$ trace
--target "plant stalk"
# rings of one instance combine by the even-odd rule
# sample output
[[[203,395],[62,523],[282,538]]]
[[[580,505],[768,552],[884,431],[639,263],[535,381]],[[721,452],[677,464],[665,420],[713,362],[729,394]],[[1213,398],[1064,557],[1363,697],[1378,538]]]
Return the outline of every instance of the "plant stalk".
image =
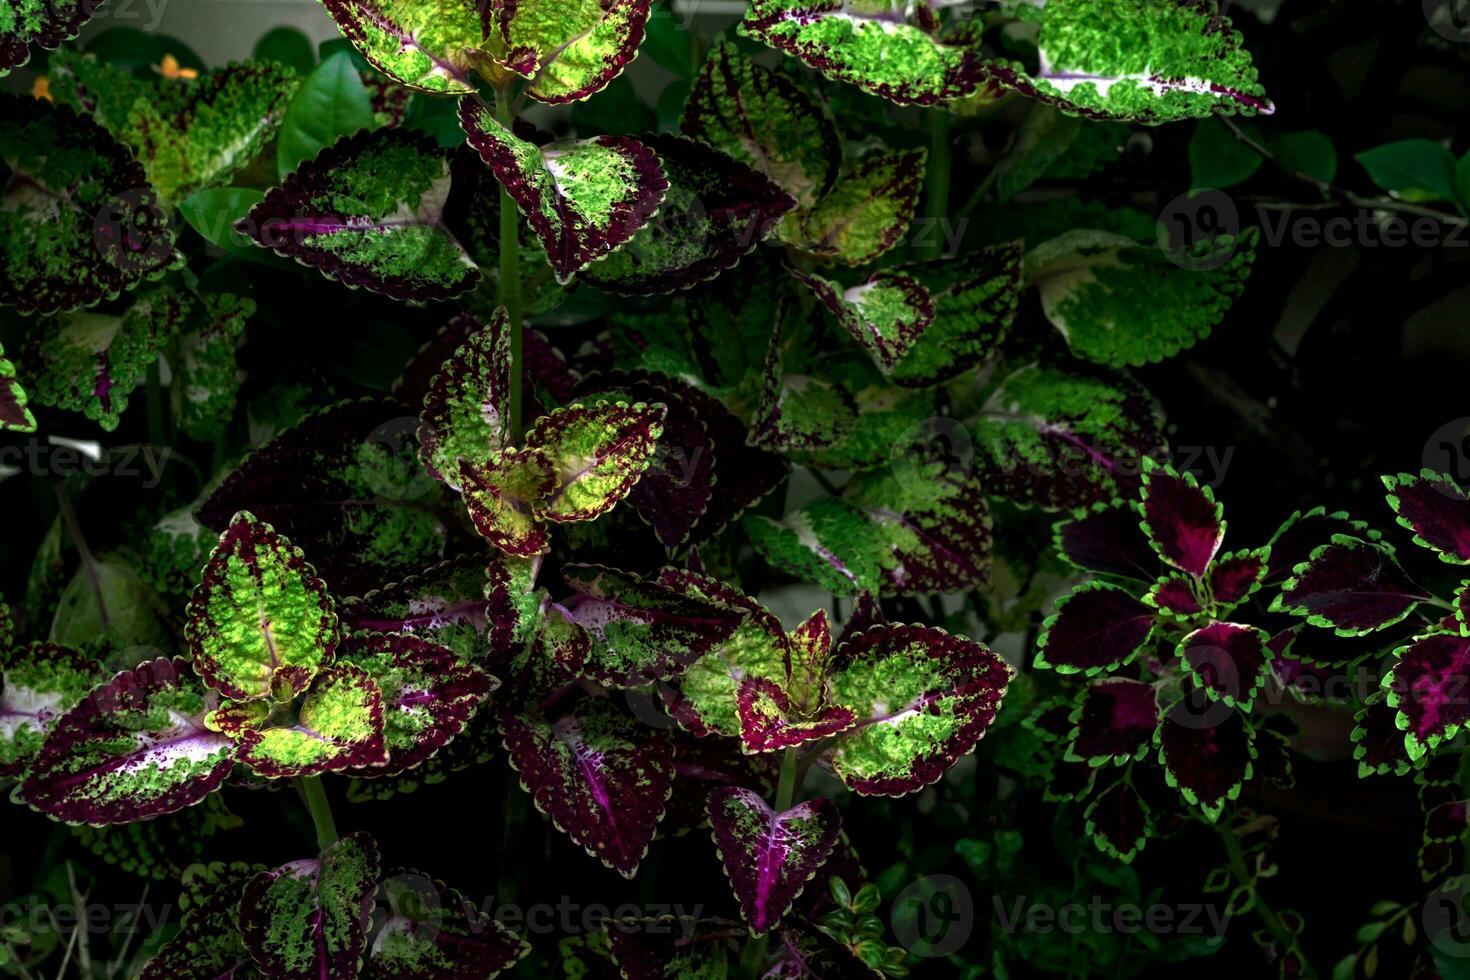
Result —
[[[295,778],[296,786],[307,807],[313,821],[319,850],[325,850],[339,839],[329,802],[320,776]]]
[[[518,249],[519,219],[517,206],[502,183],[499,189],[500,210],[499,221],[499,303],[507,310],[510,333],[510,429],[512,441],[518,441],[522,432],[523,400],[522,354],[523,346],[523,306]],[[502,89],[496,91],[496,111],[498,121],[509,130],[513,126],[514,116],[509,103],[508,92]]]
[[[927,227],[922,230],[923,240],[915,247],[921,258],[938,258],[944,253],[948,229],[944,226],[948,219],[952,156],[951,117],[949,110],[942,108],[928,109],[930,136],[930,145],[927,162],[925,191]]]
[[[1281,955],[1298,947],[1296,938],[1262,896],[1257,891],[1252,908],[1260,918],[1280,947]],[[1226,853],[1229,867],[1237,883],[1243,887],[1252,887],[1253,879],[1246,865],[1240,842],[1228,828],[1221,826],[1220,833]],[[1302,980],[1318,980],[1318,975],[1312,966],[1299,951],[1297,956],[1302,964]]]
[[[780,773],[773,808],[778,814],[791,808],[794,802],[799,764],[798,750],[794,746],[786,749],[783,755]],[[742,952],[739,967],[739,976],[748,980],[758,980],[765,972],[765,962],[769,941],[769,933],[749,938]]]

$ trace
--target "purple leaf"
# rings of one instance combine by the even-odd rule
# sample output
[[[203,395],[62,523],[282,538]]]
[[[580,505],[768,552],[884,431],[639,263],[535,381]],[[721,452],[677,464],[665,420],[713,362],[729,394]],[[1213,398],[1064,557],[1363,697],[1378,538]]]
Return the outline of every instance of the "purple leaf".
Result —
[[[335,591],[358,595],[431,565],[442,557],[445,530],[435,508],[442,487],[423,473],[412,444],[416,419],[394,402],[366,399],[341,403],[312,414],[259,449],[222,480],[197,511],[201,524],[222,532],[237,512],[246,509],[291,538]]]
[[[505,130],[487,107],[469,98],[461,102],[461,123],[470,144],[492,170],[540,238],[559,282],[567,283],[576,272],[628,242],[658,209],[669,186],[656,154],[642,143],[626,137],[603,136],[588,140],[557,142],[538,147]]]
[[[1159,464],[1145,456],[1143,464],[1142,502],[1143,506],[1143,529],[1154,549],[1165,562],[1195,577],[1203,577],[1219,549],[1226,531],[1221,508],[1207,486],[1202,488],[1192,473],[1179,474],[1171,467]]]
[[[1303,617],[1312,625],[1334,629],[1339,636],[1354,636],[1371,632],[1401,621],[1423,600],[1430,598],[1429,594],[1406,575],[1386,547],[1339,534],[1333,536],[1330,544],[1317,548],[1283,585],[1271,606],[1272,612],[1284,612]]]
[[[1150,828],[1149,809],[1127,778],[1122,778],[1095,796],[1085,811],[1086,831],[1100,850],[1126,864],[1144,847]]]
[[[442,213],[450,182],[446,158],[432,137],[411,128],[364,130],[336,142],[285,178],[281,186],[271,190],[236,226],[259,244],[352,287],[361,287],[403,301],[443,300],[472,288],[479,279],[478,269],[443,225]],[[360,187],[370,183],[373,192],[364,195]]]
[[[376,682],[382,693],[386,763],[362,771],[360,775],[371,777],[393,775],[422,764],[462,732],[483,701],[500,682],[446,648],[406,634],[382,633],[349,637],[338,650],[340,659],[363,669]]]
[[[1208,575],[1209,593],[1213,599],[1216,612],[1223,613],[1238,605],[1257,591],[1260,587],[1265,573],[1268,548],[1251,551],[1232,552],[1217,557],[1211,565]]]
[[[1387,705],[1397,711],[1397,725],[1404,733],[1404,745],[1411,759],[1417,760],[1457,734],[1470,716],[1470,696],[1467,692],[1467,680],[1470,676],[1470,637],[1438,634],[1422,637],[1395,651],[1396,660],[1383,680]]]
[[[630,980],[685,980],[698,977],[726,977],[733,964],[738,961],[740,945],[747,940],[748,932],[742,924],[729,920],[709,918],[694,920],[665,915],[657,918],[633,920],[626,929],[616,920],[610,920],[605,930],[614,963],[610,975]],[[601,976],[587,973],[588,980],[605,980]]]
[[[1182,573],[1171,573],[1160,578],[1143,597],[1144,603],[1178,619],[1187,620],[1203,612],[1203,607],[1195,589],[1196,580]]]
[[[751,788],[767,796],[776,791],[779,774],[780,757],[772,754],[749,755],[743,752],[738,741],[728,738],[695,737],[691,736],[676,739],[674,762],[675,778],[668,804],[668,812],[658,831],[661,837],[678,836],[708,824],[705,802],[711,788],[731,786]]]
[[[1078,509],[1072,517],[1054,524],[1054,544],[1060,556],[1079,569],[1144,582],[1153,581],[1158,575],[1158,558],[1140,528],[1141,506],[1131,501],[1116,500],[1110,503],[1099,502],[1086,509]]]
[[[740,717],[742,745],[746,751],[756,753],[777,751],[836,734],[851,728],[858,720],[851,709],[829,704],[808,717],[795,709],[787,692],[776,682],[764,677],[746,676],[741,683],[737,695],[737,709]]]
[[[1050,667],[1062,673],[1096,674],[1128,663],[1143,649],[1153,635],[1155,624],[1155,612],[1122,588],[1100,581],[1090,581],[1082,584],[1060,600],[1053,615],[1047,619],[1037,641],[1038,652],[1034,664],[1037,668]]]
[[[1099,765],[1109,761],[1119,764],[1142,758],[1151,743],[1159,721],[1159,708],[1156,689],[1150,684],[1124,678],[1105,678],[1094,682],[1086,688],[1071,718],[1073,725],[1065,758],[1069,761],[1081,761]]]
[[[1213,716],[1200,717],[1187,698],[1179,701],[1161,723],[1155,738],[1160,746],[1159,761],[1165,768],[1166,779],[1170,786],[1177,788],[1187,802],[1198,807],[1210,822],[1217,820],[1227,802],[1236,798],[1243,783],[1250,778],[1255,751],[1250,730],[1238,712],[1232,710],[1217,724],[1208,724]]]
[[[160,658],[119,673],[97,688],[58,719],[14,798],[63,822],[99,826],[143,820],[169,814],[199,802],[219,787],[233,766],[234,754],[229,738],[205,728],[204,720],[216,696],[197,681],[187,660]]]
[[[831,800],[820,798],[809,800],[777,814],[756,792],[738,787],[717,788],[710,793],[707,806],[714,842],[741,908],[742,915],[754,934],[764,934],[776,925],[831,854],[840,832],[840,815]]]
[[[1397,725],[1398,710],[1387,703],[1385,691],[1372,692],[1355,716],[1357,722],[1350,736],[1353,747],[1353,758],[1358,761],[1358,772],[1360,779],[1369,775],[1392,773],[1403,776],[1425,761],[1425,755],[1416,760],[1407,752],[1405,734]]]
[[[1342,534],[1381,545],[1392,552],[1391,546],[1381,543],[1381,534],[1375,529],[1370,529],[1365,522],[1350,519],[1345,512],[1327,513],[1324,507],[1318,507],[1305,513],[1295,512],[1276,532],[1268,544],[1268,571],[1263,581],[1265,585],[1278,585],[1290,577],[1296,565],[1306,562],[1317,548],[1331,541],[1334,535]]]
[[[600,288],[627,295],[657,295],[688,289],[733,267],[741,257],[768,239],[784,215],[795,207],[796,201],[768,176],[704,143],[669,133],[643,137],[642,142],[656,153],[669,186],[656,217],[637,232],[625,245],[582,270],[581,279]]]
[[[673,778],[673,742],[665,735],[621,713],[606,699],[587,699],[570,712],[552,721],[533,709],[499,711],[501,729],[510,760],[519,773],[522,787],[531,793],[537,807],[591,855],[629,879],[633,877],[662,819]]]
[[[423,404],[418,433],[420,458],[431,476],[452,481],[457,474],[460,457],[475,462],[508,445],[510,439],[511,331],[509,318],[504,308],[498,306],[481,329],[471,330],[468,337],[441,366],[433,378]]]
[[[1215,622],[1187,634],[1180,642],[1177,651],[1192,676],[1210,698],[1219,700],[1232,707],[1248,710],[1267,677],[1267,634],[1257,627],[1225,622]]]
[[[1387,501],[1397,516],[1398,523],[1413,532],[1415,543],[1434,550],[1443,561],[1455,564],[1470,564],[1470,497],[1448,476],[1425,468],[1418,477],[1408,474],[1381,477],[1388,492]]]
[[[405,869],[382,879],[378,896],[385,913],[370,940],[363,975],[368,980],[489,980],[512,966],[532,950],[528,944],[457,891],[418,872]]]
[[[973,750],[998,711],[1014,669],[982,644],[929,626],[888,624],[860,633],[834,651],[828,684],[829,702],[851,709],[858,715],[858,724],[838,737],[830,761],[831,769],[849,788],[863,795],[904,795],[935,782],[957,759]]]
[[[245,885],[237,917],[247,946],[263,973],[272,980],[341,980],[358,976],[380,874],[379,848],[366,833],[347,835],[325,849],[317,858],[300,860],[258,874]]]

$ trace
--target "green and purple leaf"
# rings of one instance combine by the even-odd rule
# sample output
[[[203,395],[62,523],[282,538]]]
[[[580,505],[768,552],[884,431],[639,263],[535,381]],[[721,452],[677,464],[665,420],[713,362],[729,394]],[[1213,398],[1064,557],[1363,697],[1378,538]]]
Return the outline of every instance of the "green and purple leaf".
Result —
[[[1095,796],[1085,811],[1086,831],[1100,850],[1126,864],[1142,849],[1148,837],[1150,828],[1149,811],[1141,796],[1126,778],[1122,778]]]
[[[852,266],[866,265],[895,247],[906,234],[915,211],[924,177],[926,153],[922,150],[872,153],[843,168],[835,185],[815,206],[793,213],[778,232],[778,237],[821,260]]]
[[[1159,762],[1164,766],[1166,779],[1170,786],[1177,788],[1187,802],[1198,807],[1211,822],[1218,819],[1227,802],[1237,797],[1244,782],[1250,778],[1255,751],[1251,731],[1240,713],[1231,710],[1219,724],[1207,724],[1194,710],[1187,699],[1183,699],[1163,718],[1155,738],[1160,747]]]
[[[1406,734],[1397,724],[1399,711],[1388,703],[1386,693],[1380,690],[1371,693],[1355,716],[1356,724],[1350,735],[1353,746],[1353,758],[1358,761],[1358,777],[1392,772],[1397,775],[1404,775],[1427,760],[1427,755],[1421,755],[1417,761],[1406,748]]]
[[[1059,600],[1054,613],[1046,621],[1037,641],[1036,668],[1049,667],[1061,673],[1097,674],[1126,664],[1145,648],[1155,629],[1155,611],[1120,587],[1098,580],[1081,583],[1068,595]]]
[[[1247,711],[1268,676],[1267,633],[1257,627],[1227,622],[1215,622],[1187,634],[1178,644],[1177,651],[1190,673],[1209,698],[1219,700],[1232,707]]]
[[[1227,523],[1222,518],[1223,508],[1215,500],[1209,486],[1201,487],[1192,473],[1179,474],[1172,467],[1159,464],[1145,456],[1143,464],[1142,502],[1143,512],[1142,528],[1151,545],[1163,561],[1196,578],[1203,577],[1221,547]]]
[[[460,458],[476,463],[510,443],[511,333],[509,317],[503,307],[497,307],[482,328],[475,329],[442,365],[431,381],[423,405],[418,432],[421,459],[431,476],[453,482],[458,473]]]
[[[665,735],[624,714],[606,699],[591,699],[578,704],[572,712],[550,720],[535,710],[500,710],[501,730],[511,763],[519,773],[522,787],[531,793],[537,807],[590,855],[629,878],[633,877],[662,819],[673,778],[673,742]]]
[[[1121,764],[1143,758],[1158,726],[1160,710],[1154,685],[1120,677],[1098,679],[1086,688],[1072,716],[1073,725],[1066,753],[1066,761],[1084,761],[1096,766],[1110,762]]]
[[[403,580],[372,591],[362,597],[343,600],[340,610],[341,623],[348,630],[381,633],[407,633],[451,650],[462,660],[468,662],[483,659],[496,645],[492,636],[503,624],[491,621],[492,605],[484,593],[488,591],[486,561],[477,554],[444,562]],[[499,561],[491,559],[491,568],[499,567]]]
[[[549,494],[534,503],[534,516],[547,521],[562,523],[594,520],[608,511],[629,494],[652,462],[667,408],[661,404],[615,402],[589,406],[577,405],[552,411],[538,419],[524,439],[526,449],[541,451],[553,464],[555,479]]]
[[[343,34],[378,70],[401,84],[420,91],[440,95],[463,95],[475,91],[470,69],[484,45],[493,8],[465,0],[433,0],[427,3],[416,0],[324,0],[325,7]]]
[[[205,717],[215,703],[215,695],[200,684],[184,658],[160,658],[121,672],[94,690],[58,719],[13,797],[62,822],[100,826],[156,818],[198,803],[220,786],[234,764],[234,750],[228,738],[205,727]]]
[[[1247,551],[1233,552],[1218,556],[1212,563],[1207,576],[1210,592],[1217,612],[1225,612],[1245,601],[1261,587],[1267,569],[1268,547]]]
[[[1339,636],[1361,635],[1402,621],[1421,601],[1430,598],[1429,594],[1409,578],[1386,547],[1341,534],[1334,534],[1330,543],[1316,548],[1307,562],[1298,565],[1273,601],[1271,610],[1304,617],[1311,625],[1334,629]]]
[[[830,856],[840,834],[840,814],[831,800],[816,797],[777,814],[755,791],[739,787],[722,787],[712,790],[706,804],[715,845],[752,934],[763,934],[774,928]]]
[[[163,945],[137,976],[136,980],[243,980],[257,975],[257,967],[245,945],[239,926],[238,906],[246,885],[256,873],[256,867],[247,864],[215,862],[207,865],[195,864],[183,870],[182,880],[184,892],[197,897],[184,911],[178,932]]]
[[[1393,552],[1392,546],[1382,542],[1381,532],[1369,528],[1365,522],[1351,519],[1346,512],[1329,513],[1321,506],[1304,513],[1297,511],[1280,526],[1268,544],[1268,570],[1262,583],[1266,585],[1279,585],[1290,577],[1297,565],[1308,561],[1316,549],[1332,540],[1334,535],[1340,534],[1377,544]]]
[[[330,594],[301,553],[289,540],[245,511],[233,518],[205,567],[188,606],[185,633],[194,662],[205,682],[226,697],[241,701],[268,697],[288,701],[306,689],[319,669],[331,661],[339,636],[337,615]]]
[[[1443,561],[1460,565],[1470,564],[1470,498],[1449,476],[1426,469],[1418,476],[1404,474],[1381,477],[1388,491],[1387,500],[1401,525],[1413,532],[1415,543],[1433,550]]]
[[[810,208],[835,184],[842,158],[841,140],[829,110],[784,75],[759,65],[743,55],[732,42],[721,41],[709,51],[684,107],[680,130],[687,136],[704,141],[746,165],[759,170],[796,199],[802,208]]]
[[[443,300],[472,288],[480,277],[478,269],[443,225],[442,215],[450,181],[447,159],[431,137],[412,129],[392,128],[360,132],[338,141],[284,179],[282,185],[269,191],[236,227],[259,244],[354,288],[360,287],[403,301]]]
[[[556,491],[559,481],[554,462],[540,450],[510,448],[490,453],[483,464],[460,458],[454,482],[461,489],[464,503],[475,529],[491,544],[505,554],[524,557],[542,554],[549,550],[549,530],[535,509]]]
[[[10,649],[9,637],[0,635],[0,663],[3,667],[3,681],[0,685],[0,776],[18,776],[41,748],[58,718],[72,708],[96,685],[107,679],[106,673],[96,662],[67,647],[48,642]]]
[[[461,122],[470,144],[493,171],[541,240],[559,283],[567,283],[574,274],[629,241],[657,211],[669,187],[656,154],[640,142],[626,137],[603,136],[588,140],[556,142],[539,147],[512,134],[496,120],[487,107],[467,99],[461,104]]]
[[[76,37],[81,28],[96,14],[103,0],[14,0],[0,9],[0,78],[26,64],[31,57],[30,44],[46,50],[54,50],[64,42]]]
[[[384,917],[371,937],[363,975],[371,980],[489,980],[511,967],[532,950],[529,944],[457,891],[414,871],[402,871],[384,878],[380,886],[380,902],[386,906]]]
[[[868,354],[884,374],[890,374],[909,353],[935,319],[935,304],[927,290],[911,276],[893,272],[879,272],[864,283],[848,289],[814,274],[793,270],[795,277],[809,288],[822,304],[832,313],[847,332]]]
[[[972,751],[997,713],[1014,669],[982,644],[929,626],[893,624],[874,627],[849,639],[834,652],[828,690],[831,703],[848,708],[858,715],[857,725],[838,736],[829,763],[835,775],[858,794],[901,796],[932,784],[963,755]]]
[[[333,980],[356,977],[363,957],[381,868],[378,848],[370,836],[358,832],[336,841],[313,859],[298,860],[254,876],[243,889],[237,920],[248,949],[263,973],[273,980]]]
[[[656,153],[669,185],[656,217],[643,226],[620,248],[583,269],[580,279],[600,288],[625,295],[656,295],[688,289],[733,267],[742,257],[769,238],[784,215],[795,207],[795,200],[770,177],[715,148],[690,138],[667,134],[643,137],[643,144]]]
[[[772,752],[803,744],[848,730],[858,721],[852,709],[831,704],[806,715],[793,706],[791,697],[776,681],[760,676],[746,676],[741,682],[735,699],[740,721],[740,734],[743,750],[753,753]]]
[[[524,90],[537,100],[554,105],[586,99],[610,84],[636,56],[652,6],[650,0],[596,0],[589,2],[558,4],[505,3],[490,6],[489,48],[499,70],[488,73],[492,82],[513,81],[517,75],[530,79]]]
[[[899,10],[882,7],[853,7],[836,0],[756,0],[739,26],[739,32],[796,58],[832,79],[854,85],[900,105],[933,105],[967,97],[988,80],[985,66],[973,37],[963,31],[950,41],[935,36],[923,21],[912,25]]]
[[[0,194],[0,254],[4,255],[4,276],[0,278],[0,305],[13,305],[22,313],[56,313],[92,306],[148,279],[157,278],[176,262],[175,230],[133,154],[95,122],[68,108],[27,96],[0,94],[0,159],[11,173]]]
[[[360,775],[373,777],[396,774],[422,764],[461,733],[487,696],[498,686],[499,681],[445,647],[407,634],[384,633],[349,637],[338,650],[341,660],[361,668],[374,680],[381,691],[386,762],[363,771]]]
[[[1395,661],[1382,681],[1388,707],[1396,710],[1396,724],[1403,732],[1403,742],[1410,759],[1417,760],[1457,734],[1470,716],[1470,696],[1466,692],[1466,680],[1470,675],[1470,637],[1446,634],[1436,634],[1418,638],[1410,644],[1395,651]]]
[[[28,406],[29,399],[25,390],[17,378],[17,372],[12,362],[4,356],[4,349],[0,346],[0,430],[23,432],[34,432],[37,427],[35,418]]]
[[[225,734],[237,744],[236,758],[262,776],[271,779],[313,775],[353,768],[384,765],[389,758],[385,743],[384,696],[373,677],[355,664],[340,664],[321,670],[308,690],[293,702],[227,702],[208,717],[209,727]]]

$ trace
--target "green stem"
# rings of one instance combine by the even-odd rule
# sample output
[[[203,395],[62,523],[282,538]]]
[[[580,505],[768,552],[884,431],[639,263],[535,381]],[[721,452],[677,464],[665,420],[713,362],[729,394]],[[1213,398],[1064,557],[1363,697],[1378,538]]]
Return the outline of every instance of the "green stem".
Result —
[[[1318,976],[1314,969],[1299,950],[1296,938],[1257,890],[1252,908],[1280,946],[1282,954],[1296,948],[1303,971],[1300,976],[1305,980],[1317,980]],[[1239,840],[1228,828],[1220,826],[1220,833],[1225,849],[1229,867],[1238,885],[1254,889],[1254,880],[1247,867]]]
[[[504,786],[505,796],[497,891],[498,899],[502,905],[511,905],[521,900],[521,872],[525,865],[525,856],[522,852],[522,842],[526,817],[526,801],[523,797],[517,772],[513,767],[508,766]]]
[[[523,307],[518,248],[518,209],[503,183],[500,187],[499,244],[499,302],[507,311],[510,328],[511,365],[510,378],[510,415],[512,440],[518,440],[521,434],[523,395],[522,361]],[[508,91],[496,90],[496,111],[499,122],[509,130],[513,124],[513,114],[508,103]]]
[[[778,814],[787,810],[793,805],[796,791],[799,762],[797,747],[788,747],[784,753],[773,808]],[[740,957],[739,976],[752,980],[758,980],[765,973],[765,961],[769,943],[769,934],[749,938]]]
[[[320,776],[296,777],[295,782],[312,818],[319,849],[323,851],[339,840],[329,802]]]
[[[941,256],[947,237],[947,231],[942,224],[948,220],[952,157],[951,114],[946,108],[929,109],[930,146],[926,168],[925,207],[929,226],[923,230],[924,240],[917,250],[922,257],[933,258]]]

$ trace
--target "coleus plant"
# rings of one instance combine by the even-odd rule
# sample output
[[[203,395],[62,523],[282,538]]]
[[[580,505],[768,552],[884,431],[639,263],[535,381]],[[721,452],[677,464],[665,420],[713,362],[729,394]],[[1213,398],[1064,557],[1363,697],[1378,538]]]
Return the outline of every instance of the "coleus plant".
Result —
[[[661,835],[708,827],[739,918],[701,917],[680,944],[610,927],[599,955],[625,976],[870,976],[892,957],[823,923],[818,905],[857,864],[841,828],[846,798],[919,795],[969,755],[996,720],[1016,671],[984,644],[929,619],[914,597],[981,590],[991,580],[999,511],[1085,508],[1058,531],[1062,555],[1104,577],[1067,598],[1041,639],[1037,666],[1097,675],[1069,722],[1067,763],[1131,767],[1092,796],[1085,816],[1096,840],[1126,861],[1148,835],[1148,810],[1127,775],[1152,744],[1185,799],[1217,818],[1273,732],[1246,719],[1266,671],[1263,633],[1227,617],[1273,569],[1264,551],[1219,555],[1220,511],[1194,480],[1146,460],[1165,447],[1158,410],[1124,369],[1170,357],[1206,336],[1240,292],[1254,257],[1252,232],[1227,240],[1229,262],[1204,272],[1169,263],[1125,212],[1102,209],[947,255],[917,245],[921,202],[941,220],[949,149],[874,145],[858,113],[833,112],[849,87],[950,119],[1018,92],[1036,111],[1139,124],[1272,109],[1229,22],[1193,0],[1170,0],[1117,18],[1089,0],[1007,3],[1001,17],[966,20],[955,9],[759,3],[690,69],[687,96],[657,132],[551,135],[525,106],[578,104],[617,84],[651,27],[648,0],[587,4],[329,0],[325,7],[353,50],[299,64],[266,55],[220,68],[138,71],[83,48],[49,54],[38,98],[1,98],[3,303],[34,319],[12,361],[0,352],[0,425],[36,430],[35,407],[79,413],[110,433],[139,400],[191,439],[215,444],[210,479],[147,522],[147,589],[178,600],[184,625],[148,658],[121,658],[126,628],[100,615],[100,640],[19,644],[6,629],[1,758],[17,801],[71,826],[172,828],[221,804],[218,790],[294,783],[313,818],[317,850],[280,865],[192,861],[181,874],[186,918],[143,970],[145,977],[488,977],[513,966],[531,947],[443,882],[386,864],[384,846],[362,831],[338,835],[325,787],[344,780],[355,802],[392,796],[498,758],[559,833],[619,874],[633,878]],[[236,350],[269,297],[230,277],[244,267],[285,275],[337,299],[358,288],[439,329],[405,365],[390,397],[284,392],[246,399]],[[0,17],[0,71],[75,34],[92,5],[17,5]],[[790,630],[747,582],[749,563],[834,598]],[[789,503],[775,493],[798,469],[842,486]],[[576,342],[558,333],[591,293],[604,320]],[[1171,700],[1194,691],[1226,714],[1194,728]],[[972,467],[924,443],[931,423],[973,449]],[[304,108],[325,97],[349,124],[319,124]],[[101,567],[78,538],[78,595]],[[1174,631],[1179,663],[1145,653]],[[1154,317],[1120,330],[1142,295]],[[624,708],[647,697],[657,725]],[[791,57],[772,68],[755,42]]]

